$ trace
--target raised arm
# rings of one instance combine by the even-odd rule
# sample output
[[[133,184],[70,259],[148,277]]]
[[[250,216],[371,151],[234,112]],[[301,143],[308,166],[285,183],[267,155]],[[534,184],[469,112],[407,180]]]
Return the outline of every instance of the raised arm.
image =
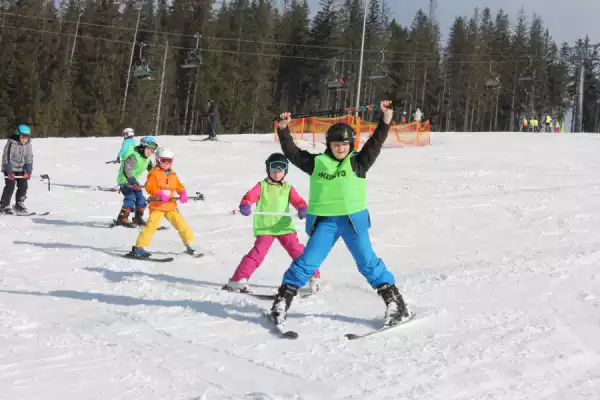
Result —
[[[362,148],[355,157],[356,166],[355,167],[355,171],[359,177],[366,177],[366,173],[372,166],[375,162],[381,151],[382,146],[387,138],[390,124],[393,116],[393,110],[387,107],[391,106],[391,101],[382,101],[379,106],[383,112],[383,115],[376,128],[373,134],[366,142]]]
[[[286,112],[281,114],[279,124],[277,130],[280,143],[283,153],[290,161],[294,165],[304,172],[310,175],[313,172],[315,164],[315,159],[316,155],[301,149],[295,144],[290,132],[288,125],[291,120],[291,114]]]

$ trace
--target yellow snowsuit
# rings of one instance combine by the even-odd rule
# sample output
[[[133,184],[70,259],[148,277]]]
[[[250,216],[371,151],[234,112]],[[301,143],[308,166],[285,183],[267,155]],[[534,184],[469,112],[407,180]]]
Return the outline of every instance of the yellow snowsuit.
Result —
[[[176,200],[170,200],[164,203],[160,201],[151,201],[148,206],[150,213],[147,223],[140,233],[137,239],[136,247],[147,248],[150,244],[153,237],[160,224],[163,216],[169,221],[178,232],[185,246],[195,243],[195,238],[193,232],[177,208]],[[149,174],[145,186],[146,191],[151,197],[156,198],[161,191],[170,191],[169,197],[173,198],[175,193],[180,194],[185,191],[185,187],[183,186],[174,172],[170,170],[166,171],[159,167],[155,167]]]

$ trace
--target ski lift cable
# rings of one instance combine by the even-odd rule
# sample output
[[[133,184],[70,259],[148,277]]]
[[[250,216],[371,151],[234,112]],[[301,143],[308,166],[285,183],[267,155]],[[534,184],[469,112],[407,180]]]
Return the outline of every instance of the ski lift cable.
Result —
[[[298,44],[273,41],[264,41],[236,38],[212,37],[206,35],[205,40],[222,41],[229,41],[247,43],[252,43],[277,46],[285,46],[303,48],[311,48],[337,50],[358,53],[359,49],[354,49],[338,46],[320,45]],[[55,18],[42,17],[11,13],[7,12],[3,12],[3,14],[22,18],[37,19],[47,21],[55,21],[64,24],[68,23],[77,24],[77,21]],[[95,23],[80,21],[78,25],[82,26],[101,27],[116,30],[134,31],[135,28],[104,24]],[[180,37],[195,37],[195,35],[154,30],[138,29],[138,32],[142,32],[156,34]],[[391,55],[438,55],[438,52],[415,52],[410,51],[406,52],[387,52]],[[480,55],[483,57],[502,56],[512,56],[508,53],[489,53]],[[471,56],[474,54],[468,53],[453,53],[452,56]],[[380,51],[372,50],[365,49],[365,53],[376,53]],[[517,58],[526,58],[529,56],[521,56]],[[68,36],[75,36],[71,34],[64,34]]]
[[[235,50],[211,49],[203,49],[203,52],[213,53],[232,54],[266,57],[282,58],[308,60],[323,61],[331,61],[332,58],[285,55],[273,53],[239,52]],[[3,25],[3,29],[13,29],[32,32],[43,33],[69,37],[75,35],[52,31],[7,25]],[[411,60],[397,60],[389,61],[389,64],[416,64],[420,65],[431,64],[437,64],[438,60],[420,60],[415,59]],[[112,39],[82,35],[78,35],[78,40],[88,39],[89,40],[100,40],[105,42],[130,45],[132,41],[127,41]],[[447,64],[465,64],[469,65],[486,64],[490,62],[482,60],[480,61],[446,61]],[[497,64],[513,64],[518,62],[517,58],[504,61],[498,61]],[[191,50],[192,48],[188,47],[174,46],[169,46],[170,49],[177,50]],[[345,62],[352,63],[359,63],[360,59],[345,59]],[[149,47],[164,49],[165,45],[157,44]],[[368,60],[364,60],[365,63],[371,63],[377,61]]]

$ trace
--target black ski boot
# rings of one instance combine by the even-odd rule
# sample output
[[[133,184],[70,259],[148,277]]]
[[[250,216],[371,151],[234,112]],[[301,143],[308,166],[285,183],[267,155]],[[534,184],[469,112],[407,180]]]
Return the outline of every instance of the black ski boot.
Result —
[[[143,216],[145,209],[136,209],[135,214],[133,218],[133,223],[139,226],[145,226],[146,222],[145,220],[144,222]]]
[[[383,299],[386,305],[386,311],[383,326],[392,326],[400,322],[405,318],[410,316],[401,294],[399,292],[395,284],[383,284],[377,288],[377,292]]]
[[[126,226],[130,225],[129,218],[130,210],[126,208],[122,208],[116,220],[114,221],[115,225],[126,225]]]
[[[0,214],[14,214],[14,213],[13,209],[9,206],[0,206]]]
[[[285,322],[288,310],[292,302],[298,291],[298,287],[288,284],[284,284],[279,287],[277,296],[274,302],[270,311],[270,315],[273,321],[274,322],[279,325]]]
[[[15,204],[14,209],[15,213],[21,215],[29,213],[26,207],[23,202],[19,202]]]

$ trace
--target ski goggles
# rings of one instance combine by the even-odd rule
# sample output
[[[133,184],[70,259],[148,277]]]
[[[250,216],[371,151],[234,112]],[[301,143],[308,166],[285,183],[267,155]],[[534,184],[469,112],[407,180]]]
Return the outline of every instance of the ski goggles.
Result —
[[[172,164],[173,160],[172,158],[160,158],[157,160],[161,163],[167,163]]]
[[[280,170],[284,171],[288,169],[288,164],[282,161],[274,161],[269,163],[269,169],[278,170]]]
[[[145,142],[140,144],[144,147],[148,147],[154,152],[159,148],[158,143],[154,142]]]

